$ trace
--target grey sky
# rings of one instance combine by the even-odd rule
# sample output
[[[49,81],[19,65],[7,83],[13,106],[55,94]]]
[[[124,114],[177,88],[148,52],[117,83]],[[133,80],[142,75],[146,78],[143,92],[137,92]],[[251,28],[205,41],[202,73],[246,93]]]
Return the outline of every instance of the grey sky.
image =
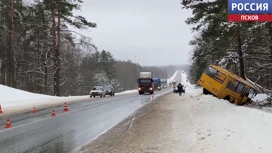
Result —
[[[189,25],[188,27],[184,21],[191,15],[190,11],[181,9],[180,0],[84,0],[81,15],[85,17],[90,21],[96,22],[99,26],[97,28],[90,31],[79,31],[83,34],[92,38],[94,43],[100,50],[103,49],[110,51],[116,59],[125,60],[129,59],[135,61],[136,56],[136,61],[143,65],[155,65],[178,64],[187,64],[189,61],[189,55],[190,47],[188,43],[192,36]]]

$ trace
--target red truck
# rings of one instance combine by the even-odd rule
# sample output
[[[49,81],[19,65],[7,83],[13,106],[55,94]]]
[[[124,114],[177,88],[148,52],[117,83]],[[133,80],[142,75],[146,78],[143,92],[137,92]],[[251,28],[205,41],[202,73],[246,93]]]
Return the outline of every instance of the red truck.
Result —
[[[151,94],[155,93],[154,92],[154,88],[152,72],[139,72],[139,78],[137,79],[138,87],[138,91],[140,95],[145,93],[147,92]]]

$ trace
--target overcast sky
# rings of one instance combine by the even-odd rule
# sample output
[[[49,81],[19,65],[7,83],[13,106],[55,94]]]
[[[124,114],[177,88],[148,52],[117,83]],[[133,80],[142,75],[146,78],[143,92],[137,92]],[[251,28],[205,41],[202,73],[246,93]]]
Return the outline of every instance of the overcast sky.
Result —
[[[180,0],[83,0],[84,2],[82,8],[81,15],[85,17],[89,20],[97,23],[97,28],[87,31],[79,31],[83,34],[92,38],[94,43],[100,50],[104,49],[111,52],[116,59],[125,60],[129,59],[135,62],[135,60],[142,65],[157,65],[180,64],[185,64],[189,63],[189,52],[191,49],[188,43],[192,36],[190,29],[190,26],[186,25],[184,21],[191,15],[190,11],[181,9]]]

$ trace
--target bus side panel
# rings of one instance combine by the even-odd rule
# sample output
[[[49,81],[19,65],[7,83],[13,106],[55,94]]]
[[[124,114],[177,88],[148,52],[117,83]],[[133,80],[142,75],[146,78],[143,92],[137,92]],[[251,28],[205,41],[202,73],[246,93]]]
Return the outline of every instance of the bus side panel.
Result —
[[[249,92],[250,87],[246,85],[244,88],[245,92],[244,90],[245,94],[244,92],[241,96],[241,100],[239,104],[242,105],[240,104],[244,104],[250,101],[250,98],[246,96],[246,92],[247,93]]]
[[[230,96],[231,98],[230,97],[230,102],[233,102],[234,104],[236,98],[238,100],[240,96],[241,95],[229,89],[226,89],[226,94]]]
[[[226,76],[226,78],[221,87],[219,91],[218,92],[218,98],[220,99],[224,99],[227,95],[226,86],[228,83],[230,79],[229,76]]]

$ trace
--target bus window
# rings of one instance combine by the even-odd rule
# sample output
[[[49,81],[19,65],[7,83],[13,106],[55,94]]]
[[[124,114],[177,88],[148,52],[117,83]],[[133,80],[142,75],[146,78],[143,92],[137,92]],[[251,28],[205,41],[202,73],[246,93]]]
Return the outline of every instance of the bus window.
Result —
[[[248,88],[244,88],[245,90],[244,96],[248,97],[249,95],[249,91],[250,89]]]
[[[217,71],[217,70],[211,67],[209,67],[206,71],[205,73],[210,77],[213,78]]]
[[[249,94],[251,97],[249,98],[253,98],[254,96],[254,94],[256,94],[254,90],[255,89],[250,88],[249,93]]]
[[[230,90],[235,91],[239,83],[238,81],[233,81],[231,86],[230,89]]]
[[[237,86],[236,92],[241,94],[244,87],[244,84],[240,83],[239,82],[238,88]]]
[[[249,94],[254,94],[254,90],[251,88],[250,87]]]
[[[224,82],[226,77],[225,74],[221,73],[223,72],[217,71],[215,75],[214,74],[214,79],[220,83],[222,84]]]
[[[205,72],[205,74],[212,78],[218,82],[222,84],[225,80],[226,76],[226,75],[221,72],[217,70],[212,67],[209,67]]]
[[[230,87],[232,83],[233,82],[229,81],[226,86],[226,88],[230,89]]]

